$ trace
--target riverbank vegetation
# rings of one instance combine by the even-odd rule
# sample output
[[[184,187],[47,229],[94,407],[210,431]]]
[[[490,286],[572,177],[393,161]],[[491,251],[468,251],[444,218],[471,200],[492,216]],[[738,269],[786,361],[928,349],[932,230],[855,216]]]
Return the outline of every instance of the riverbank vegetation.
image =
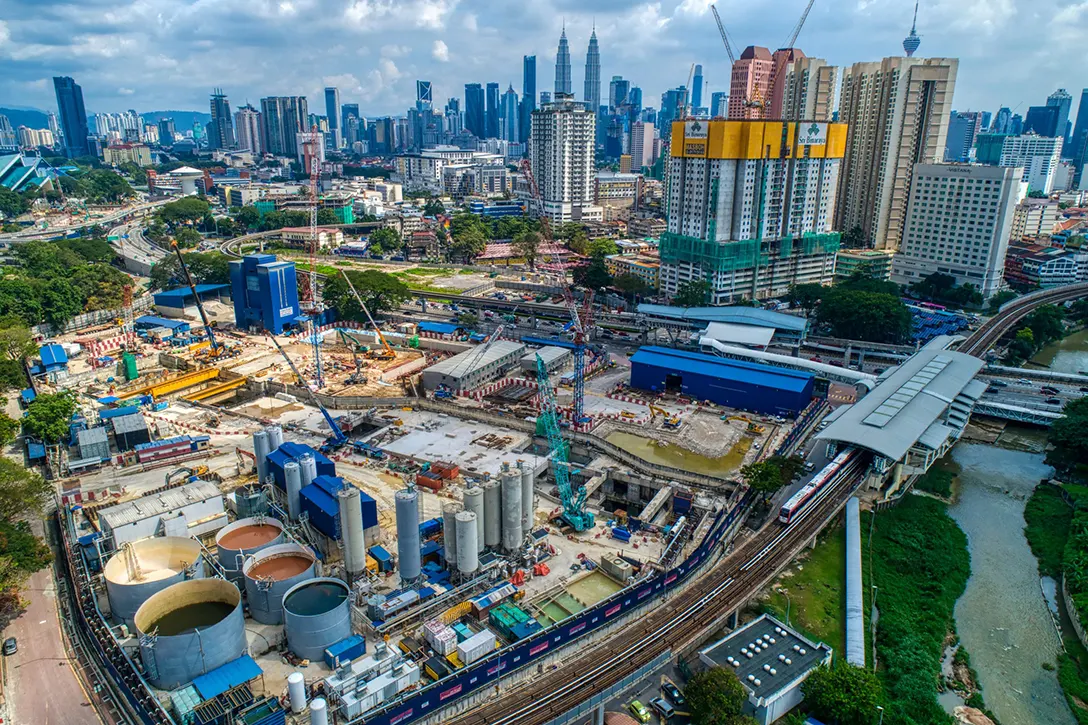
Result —
[[[924,474],[918,478],[914,485],[915,489],[934,495],[946,500],[951,500],[953,493],[953,487],[960,472],[960,467],[952,460],[951,456],[947,456],[935,464]]]
[[[1046,463],[1054,467],[1059,475],[1066,480],[1088,482],[1088,436],[1084,433],[1088,425],[1088,397],[1082,397],[1067,404],[1063,410],[1063,417],[1053,422],[1048,434],[1048,442],[1050,446],[1046,458]]]

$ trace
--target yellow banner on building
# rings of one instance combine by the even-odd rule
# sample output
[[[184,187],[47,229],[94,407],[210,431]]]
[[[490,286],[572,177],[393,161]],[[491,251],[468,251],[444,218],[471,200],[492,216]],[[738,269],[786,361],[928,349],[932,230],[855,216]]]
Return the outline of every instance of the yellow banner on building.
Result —
[[[706,120],[673,122],[670,152],[673,157],[724,159],[798,158],[842,158],[845,152],[847,125],[818,121]]]

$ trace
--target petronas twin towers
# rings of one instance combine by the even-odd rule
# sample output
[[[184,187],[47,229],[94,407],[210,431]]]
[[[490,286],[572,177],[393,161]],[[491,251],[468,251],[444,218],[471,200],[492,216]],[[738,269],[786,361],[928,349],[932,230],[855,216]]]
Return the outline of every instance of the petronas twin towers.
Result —
[[[596,112],[600,104],[601,91],[600,70],[600,58],[598,42],[594,29],[590,37],[586,59],[584,91],[583,100],[591,111]],[[564,27],[559,42],[555,71],[555,93],[557,97],[561,94],[572,96],[573,92],[571,61],[569,46]]]

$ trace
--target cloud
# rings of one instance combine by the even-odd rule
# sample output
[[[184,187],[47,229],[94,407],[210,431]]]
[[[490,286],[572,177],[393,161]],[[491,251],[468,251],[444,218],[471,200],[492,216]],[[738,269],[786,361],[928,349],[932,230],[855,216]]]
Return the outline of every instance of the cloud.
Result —
[[[381,55],[385,57],[391,57],[395,58],[408,55],[412,50],[409,46],[390,44],[391,45],[386,45],[381,48]]]
[[[433,45],[432,56],[434,59],[444,63],[449,61],[450,59],[448,46],[441,40],[435,40]]]
[[[131,88],[124,87],[120,87],[117,91],[119,95],[126,96],[130,96],[135,94],[135,90]]]
[[[675,13],[686,15],[700,16],[704,15],[708,12],[713,0],[683,0],[677,8]]]
[[[10,33],[7,22],[0,20],[0,46],[4,45],[10,38]]]

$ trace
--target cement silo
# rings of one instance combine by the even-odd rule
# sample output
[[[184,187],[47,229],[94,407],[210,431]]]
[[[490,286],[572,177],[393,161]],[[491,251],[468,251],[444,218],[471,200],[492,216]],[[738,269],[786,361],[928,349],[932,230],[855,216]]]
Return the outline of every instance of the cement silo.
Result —
[[[276,451],[284,442],[283,426],[278,425],[273,425],[266,428],[269,437],[270,451]]]
[[[136,612],[134,620],[140,640],[140,653],[147,679],[157,688],[168,690],[190,682],[195,678],[236,659],[247,652],[247,645],[241,595],[235,584],[216,578],[177,583],[153,595]]]
[[[534,473],[531,466],[519,460],[518,467],[521,477],[522,530],[524,535],[530,533],[535,521]]]
[[[316,460],[311,453],[305,453],[299,457],[298,461],[301,469],[302,479],[302,486],[304,487],[312,483],[317,476],[317,465]]]
[[[410,582],[419,578],[421,571],[421,545],[419,527],[419,493],[411,488],[395,492],[395,508],[397,531],[397,547],[399,571],[402,582]]]
[[[289,650],[299,657],[316,661],[322,660],[326,648],[352,635],[350,615],[350,592],[348,586],[340,580],[329,578],[316,578],[297,584],[284,595],[283,603],[285,632]]]
[[[132,627],[135,614],[141,605],[154,594],[174,584],[191,579],[202,579],[205,574],[201,548],[198,542],[189,537],[155,537],[124,545],[106,564],[103,570],[110,607],[114,619]]]
[[[506,470],[501,475],[502,503],[502,546],[508,552],[513,552],[520,548],[523,539],[521,495],[521,477],[519,472]]]
[[[352,580],[366,569],[366,549],[364,535],[360,491],[355,486],[348,484],[338,492],[340,523],[345,568]]]
[[[257,472],[259,482],[264,483],[268,475],[267,460],[267,456],[271,451],[270,442],[268,434],[265,430],[258,430],[253,435],[254,452]]]
[[[478,540],[477,515],[471,511],[461,511],[456,514],[457,564],[458,571],[463,575],[471,575],[478,570]]]
[[[255,517],[238,520],[220,530],[216,537],[216,542],[218,559],[229,580],[240,586],[244,586],[242,569],[246,557],[267,547],[282,543],[284,539],[284,526],[278,521],[272,518]]]
[[[298,583],[314,578],[316,574],[316,558],[311,550],[294,542],[267,547],[247,559],[243,567],[244,581],[247,603],[253,620],[266,624],[281,624],[283,620],[283,598],[285,593]]]
[[[473,512],[476,517],[476,529],[477,553],[483,552],[485,541],[484,521],[485,523],[484,508],[484,494],[483,489],[476,487],[471,487],[465,490],[463,497],[463,502],[465,510]]]
[[[302,486],[302,470],[300,464],[295,461],[287,461],[284,465],[284,473],[288,513],[290,520],[297,521],[300,511],[300,493]]]
[[[502,507],[501,488],[498,480],[490,480],[483,483],[482,487],[484,496],[484,545],[488,548],[494,548],[500,546],[502,539]]]
[[[461,509],[456,503],[448,503],[443,505],[442,509],[444,554],[449,568],[452,571],[456,565],[457,559],[456,515]]]

